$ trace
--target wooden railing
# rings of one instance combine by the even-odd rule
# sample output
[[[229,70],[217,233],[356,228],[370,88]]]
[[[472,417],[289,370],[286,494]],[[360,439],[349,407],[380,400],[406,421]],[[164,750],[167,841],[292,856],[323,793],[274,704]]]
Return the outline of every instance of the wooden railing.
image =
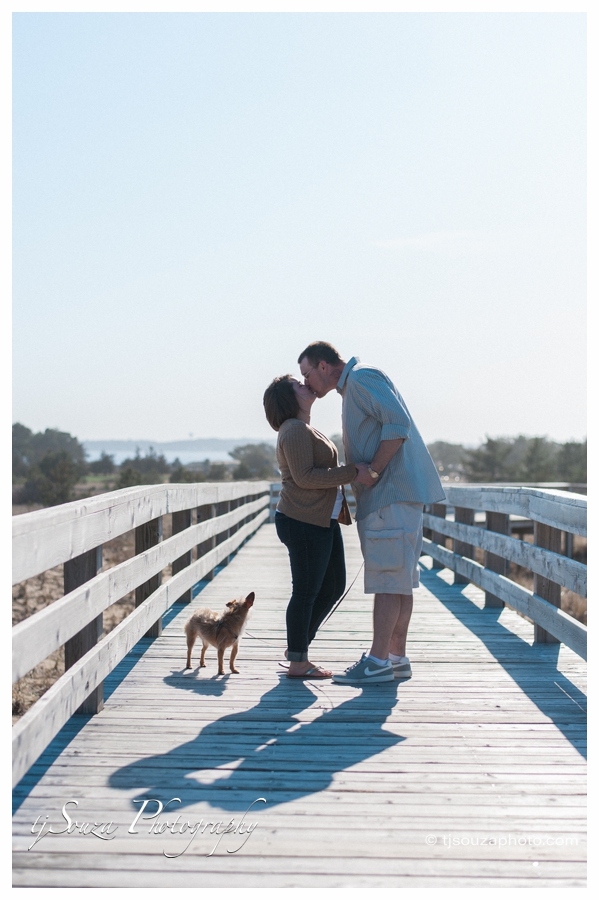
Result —
[[[13,522],[13,585],[64,562],[65,596],[13,627],[13,684],[64,644],[66,671],[13,727],[13,784],[17,783],[73,713],[93,714],[103,707],[102,681],[144,635],[152,637],[161,633],[161,615],[177,601],[189,601],[194,584],[209,577],[269,518],[269,482],[241,482],[233,484],[156,485],[130,488],[14,517]],[[102,544],[135,528],[135,556],[101,573]],[[102,639],[102,611],[135,589],[136,608],[112,631]],[[162,516],[172,513],[173,536],[162,541]],[[172,563],[172,577],[161,585],[161,571]],[[197,558],[192,561],[194,546]]]
[[[560,609],[562,586],[585,598],[587,594],[587,566],[572,558],[572,535],[586,536],[587,497],[570,491],[528,486],[470,485],[452,486],[444,484],[448,502],[427,508],[424,517],[425,534],[422,553],[433,558],[435,568],[448,568],[455,571],[455,583],[474,583],[485,591],[485,606],[502,608],[505,603],[528,616],[535,624],[535,641],[539,643],[562,642],[586,659],[586,627]],[[534,592],[509,579],[509,562],[513,562],[534,572]],[[279,482],[271,484],[270,519],[272,523],[281,487]],[[534,545],[510,535],[534,534]],[[475,560],[474,547],[484,551],[484,565]],[[351,511],[355,513],[355,499],[346,488]],[[454,539],[454,551],[445,548],[446,538]],[[562,553],[562,531],[564,536]]]
[[[474,583],[485,591],[485,607],[502,607],[505,603],[527,616],[535,623],[535,641],[541,643],[561,642],[586,659],[586,627],[560,609],[562,586],[586,598],[587,594],[587,566],[569,557],[570,535],[586,536],[587,496],[565,491],[526,487],[470,486],[444,486],[448,502],[432,505],[424,515],[425,535],[422,552],[432,557],[436,568],[446,567],[454,571],[456,583]],[[510,561],[534,572],[534,591],[530,591],[509,578]],[[533,521],[534,545],[510,536],[514,528],[512,519]],[[479,511],[486,513],[483,527],[475,525],[475,514]],[[484,551],[484,565],[476,561],[474,547]],[[453,551],[445,547],[446,537],[453,540]],[[453,507],[453,522],[446,514]],[[562,553],[562,531],[565,535]]]

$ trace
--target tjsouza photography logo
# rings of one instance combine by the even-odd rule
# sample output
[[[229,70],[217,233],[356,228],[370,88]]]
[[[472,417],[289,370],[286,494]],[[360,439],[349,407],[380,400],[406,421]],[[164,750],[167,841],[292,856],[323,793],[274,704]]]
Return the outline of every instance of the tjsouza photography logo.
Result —
[[[161,850],[166,858],[177,858],[186,852],[198,834],[217,837],[207,857],[214,855],[225,837],[221,851],[225,849],[227,854],[237,853],[249,839],[259,823],[246,821],[246,816],[257,803],[266,803],[266,799],[261,797],[252,802],[238,821],[233,817],[229,821],[204,819],[192,821],[176,814],[176,805],[166,814],[167,807],[183,802],[176,796],[165,803],[155,798],[133,801],[141,805],[125,834],[130,835],[146,834],[156,836],[169,836],[183,837],[184,845]],[[108,842],[115,838],[120,827],[112,822],[95,822],[79,821],[74,818],[79,801],[67,800],[60,811],[65,824],[56,828],[49,824],[49,815],[37,817],[31,828],[31,833],[36,837],[27,850],[32,850],[45,836],[72,835],[91,836]]]

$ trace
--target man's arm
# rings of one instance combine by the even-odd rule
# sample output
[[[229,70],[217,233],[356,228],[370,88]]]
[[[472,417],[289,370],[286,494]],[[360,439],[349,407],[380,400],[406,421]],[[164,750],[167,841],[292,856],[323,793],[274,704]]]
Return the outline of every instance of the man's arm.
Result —
[[[403,438],[388,440],[382,440],[370,464],[370,468],[381,475],[384,469],[404,442]],[[367,466],[358,464],[358,476],[355,478],[355,482],[371,488],[377,483],[378,479],[370,477]]]

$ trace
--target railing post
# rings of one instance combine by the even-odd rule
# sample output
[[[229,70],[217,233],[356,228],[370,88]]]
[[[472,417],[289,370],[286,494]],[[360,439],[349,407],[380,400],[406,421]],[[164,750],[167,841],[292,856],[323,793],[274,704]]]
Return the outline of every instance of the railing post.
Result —
[[[561,533],[559,529],[534,521],[534,541],[535,545],[557,553],[561,553]],[[560,585],[534,573],[534,592],[556,607],[561,608],[561,590]],[[543,628],[535,623],[534,630],[534,643],[560,643],[556,638]]]
[[[573,557],[573,534],[570,532],[564,532],[564,555],[572,560]]]
[[[163,533],[162,522],[162,516],[136,527],[135,532],[135,554],[139,554],[161,542]],[[162,573],[160,572],[135,589],[135,607],[139,606],[162,584]],[[162,616],[150,628],[144,637],[149,638],[159,637],[162,632]]]
[[[100,546],[64,563],[64,588],[66,595],[95,576],[100,570],[102,566],[102,547]],[[69,669],[99,641],[103,632],[103,615],[102,613],[90,622],[80,631],[65,643],[65,670]],[[95,688],[76,711],[75,715],[92,715],[101,711],[103,707],[103,683]]]
[[[232,501],[221,501],[217,506],[217,515],[221,516],[231,511],[231,507]],[[231,534],[231,528],[226,529],[220,534],[216,536],[216,545],[223,543]],[[221,565],[228,565],[231,556],[227,556],[222,560]]]
[[[468,525],[473,526],[475,522],[475,515],[473,509],[461,507],[455,507],[455,522]],[[454,552],[470,559],[474,559],[474,545],[465,542],[454,540]],[[469,583],[469,578],[456,572],[454,574],[454,584],[465,584]]]
[[[431,515],[446,519],[446,511],[447,509],[446,504],[434,503],[431,506]],[[431,530],[431,540],[435,543],[441,546],[446,546],[446,537],[438,532]],[[442,569],[446,566],[433,558],[432,563],[432,569]]]
[[[179,533],[192,525],[192,509],[175,512],[172,515],[172,535]],[[190,550],[177,559],[172,564],[172,575],[176,574],[192,563],[192,551]],[[191,602],[192,596],[191,588],[186,591],[178,598],[177,602],[183,603],[187,603]]]
[[[217,504],[206,504],[197,508],[197,523],[202,522],[216,517],[217,513]],[[216,546],[216,536],[212,536],[197,546],[196,551],[198,559]],[[204,575],[203,580],[209,581],[213,579],[214,575],[214,569]]]
[[[486,512],[486,526],[487,530],[506,535],[510,535],[510,523],[508,514],[493,512]],[[505,576],[509,575],[509,561],[502,557],[485,550],[485,567],[492,571]],[[485,608],[504,608],[504,602],[499,598],[485,590]]]

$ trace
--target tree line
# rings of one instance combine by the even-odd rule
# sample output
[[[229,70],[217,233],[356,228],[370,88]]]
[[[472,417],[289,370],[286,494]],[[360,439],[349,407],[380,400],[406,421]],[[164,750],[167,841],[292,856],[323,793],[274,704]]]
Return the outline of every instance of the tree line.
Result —
[[[562,482],[587,484],[587,441],[554,442],[545,437],[529,437],[519,435],[515,437],[487,437],[478,448],[468,448],[461,444],[439,441],[428,444],[428,449],[443,481],[455,481],[479,483],[509,482],[514,483]],[[340,461],[344,460],[341,434],[335,434],[330,438],[337,445]]]
[[[280,477],[274,448],[270,443],[247,444],[230,451],[231,463],[204,461],[184,466],[177,458],[172,464],[151,448],[143,457],[137,449],[135,455],[116,465],[113,456],[105,453],[97,460],[87,462],[85,449],[76,437],[55,428],[36,433],[20,423],[13,424],[13,493],[15,502],[51,506],[73,499],[76,485],[100,476],[104,478],[103,491],[159,482],[187,483],[239,480],[275,480]],[[430,444],[428,448],[443,481],[532,483],[539,482],[561,482],[587,484],[587,441],[554,442],[545,437],[519,437],[488,437],[478,448],[467,448],[463,445],[439,441]],[[332,439],[339,449],[340,461],[344,461],[341,436],[333,434]]]
[[[99,459],[87,462],[85,449],[79,440],[68,433],[55,429],[49,429],[36,433],[20,423],[15,423],[12,430],[13,450],[13,502],[51,506],[70,501],[74,498],[75,487],[98,476],[104,476],[105,490],[109,490],[168,481],[172,483],[189,483],[238,480],[274,480],[278,475],[274,446],[266,443],[242,445],[229,452],[232,459],[230,463],[213,462],[207,459],[186,467],[177,458],[171,464],[151,447],[143,457],[138,448],[134,457],[127,458],[118,466],[113,455],[102,453]]]
[[[579,484],[587,484],[587,440],[559,443],[544,437],[530,437],[519,435],[515,437],[487,437],[479,447],[469,449],[460,444],[455,444],[439,441],[429,445],[428,449],[443,479],[480,483],[509,482],[518,484],[546,482],[563,482]]]

